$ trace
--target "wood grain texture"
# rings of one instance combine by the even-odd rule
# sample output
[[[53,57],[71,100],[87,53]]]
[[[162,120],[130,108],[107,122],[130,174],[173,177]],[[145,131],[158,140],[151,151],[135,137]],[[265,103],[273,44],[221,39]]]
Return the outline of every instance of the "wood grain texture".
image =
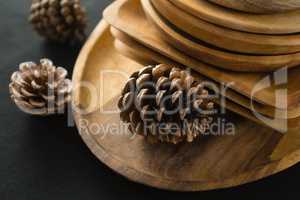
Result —
[[[266,14],[271,14],[279,12],[287,12],[293,10],[299,9],[300,7],[300,1],[298,0],[207,0],[220,5],[228,8],[235,9],[241,11],[253,13]]]
[[[177,62],[189,67],[202,74],[216,81],[217,82],[227,84],[233,82],[229,87],[235,91],[249,98],[252,96],[252,99],[259,103],[264,104],[278,108],[287,108],[291,109],[299,106],[299,102],[300,94],[299,95],[300,86],[298,82],[300,72],[300,68],[294,68],[288,71],[288,78],[289,82],[287,86],[288,91],[287,106],[280,105],[276,104],[275,95],[276,88],[274,85],[258,92],[252,95],[251,92],[258,82],[270,74],[266,73],[247,73],[235,72],[224,70],[210,66],[190,57],[179,51],[173,48],[162,39],[155,28],[147,20],[138,0],[121,0],[115,2],[105,10],[104,14],[105,20],[118,29],[126,33],[147,47]],[[278,95],[278,98],[284,98],[286,97]]]
[[[226,101],[225,104],[227,109],[259,124],[273,128],[273,129],[281,131],[287,128],[298,131],[300,127],[300,117],[292,118],[287,119],[286,114],[284,110],[276,110],[277,114],[275,118],[274,111],[272,116],[271,114],[271,110],[266,110],[266,106],[255,103],[251,106],[250,100],[235,92],[231,90],[227,90],[225,95],[220,94],[221,96],[225,96]],[[165,63],[171,64],[175,66],[181,67],[183,66],[162,56],[150,50],[143,46],[136,44],[136,42],[127,40],[126,42],[123,37],[121,40],[117,39],[115,42],[116,49],[123,54],[136,61],[144,65],[154,64]],[[254,114],[254,110],[259,113],[271,118],[273,120],[267,124],[266,124],[261,120],[257,118]],[[222,87],[219,84],[205,77],[200,74],[196,74],[199,78],[210,82],[214,84],[218,87]],[[224,105],[224,102],[218,101],[214,102],[220,105]],[[115,36],[117,31],[113,31]],[[283,116],[285,118],[279,118]],[[120,36],[115,37],[120,38]],[[120,35],[118,32],[117,35]]]
[[[182,66],[174,61],[172,61],[140,44],[139,44],[131,38],[116,29],[112,28],[112,32],[114,36],[122,39],[116,39],[114,43],[117,50],[124,55],[144,65],[154,64],[161,63],[165,63],[170,64],[176,66]],[[285,134],[276,147],[273,152],[271,156],[271,160],[277,160],[293,152],[298,150],[300,147],[300,133],[299,129],[292,130]],[[227,109],[228,109],[241,115],[242,116],[260,124],[262,123],[254,118],[238,106],[234,105],[235,103],[242,106],[242,107],[247,108],[247,104],[243,104],[244,100],[242,97],[232,91],[228,90],[226,94],[226,98],[230,101],[227,102]],[[212,81],[198,74],[199,78],[208,81]],[[261,106],[256,107],[257,112]]]
[[[298,10],[293,11],[285,13],[271,14],[261,15],[246,13],[224,8],[209,2],[206,0],[171,0],[174,4],[197,17],[207,21],[215,24],[233,29],[247,32],[269,34],[289,34],[296,33],[300,32],[300,11]]]
[[[277,160],[295,151],[299,150],[300,146],[300,131],[298,130],[291,130],[285,135],[283,137],[280,141],[279,143],[274,150],[271,156],[272,161],[273,160]]]
[[[182,66],[182,65],[150,49],[139,43],[125,33],[118,30],[112,27],[111,26],[111,31],[113,35],[116,39],[115,44],[117,50],[128,57],[144,65],[163,63],[169,64],[175,66]],[[274,107],[262,104],[256,102],[252,102],[253,109],[262,114],[266,116],[274,118],[275,113],[277,110],[277,117],[285,119],[285,118],[292,119],[300,117],[300,107],[285,110],[277,109]],[[250,99],[238,93],[231,89],[227,89],[225,96],[231,101],[249,110],[252,110],[251,103]],[[205,80],[210,82],[221,88],[221,84],[209,78],[198,73],[198,75],[201,80]]]
[[[220,48],[232,51],[239,53],[243,53],[259,55],[268,55],[289,54],[299,52],[300,48],[300,34],[284,35],[269,35],[248,33],[234,30],[216,25],[205,21],[190,14],[177,7],[168,0],[150,0],[158,13],[169,22],[177,29],[181,30],[197,39]],[[300,54],[296,54],[295,57],[299,57]]]
[[[175,29],[165,20],[158,14],[151,4],[150,0],[142,0],[142,5],[145,12],[148,18],[154,25],[157,29],[161,37],[171,45],[176,48],[184,52],[188,55],[195,58],[200,60],[208,64],[223,68],[227,70],[247,72],[271,72],[286,66],[290,68],[300,65],[300,53],[296,54],[285,55],[271,56],[260,56],[240,54],[226,51],[210,46],[203,42],[183,34]]]
[[[149,145],[140,136],[132,137],[125,128],[114,134],[109,128],[96,133],[93,125],[101,125],[105,127],[120,123],[119,114],[104,114],[102,110],[116,108],[116,98],[111,97],[119,93],[126,80],[109,76],[110,91],[103,96],[104,100],[99,101],[95,104],[88,98],[87,91],[82,87],[76,87],[73,104],[87,111],[84,115],[74,111],[74,117],[82,138],[98,159],[117,172],[134,181],[154,187],[180,191],[196,191],[230,187],[260,179],[288,168],[299,161],[299,154],[298,150],[274,161],[270,161],[270,156],[281,138],[280,134],[234,115],[229,114],[228,118],[233,119],[236,124],[236,134],[232,136],[207,137],[192,144],[182,144],[177,146],[169,145]],[[103,85],[99,84],[99,71],[106,70],[115,70],[128,74],[142,67],[134,62],[118,54],[113,47],[113,38],[110,34],[107,24],[101,22],[82,50],[75,65],[73,81],[75,85],[86,81],[95,86],[97,91],[101,91]]]

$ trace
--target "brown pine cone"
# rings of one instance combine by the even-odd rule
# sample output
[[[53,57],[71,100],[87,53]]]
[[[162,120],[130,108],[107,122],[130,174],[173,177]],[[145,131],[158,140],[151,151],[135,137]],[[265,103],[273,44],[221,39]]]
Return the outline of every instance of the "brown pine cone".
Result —
[[[81,5],[79,0],[33,0],[29,20],[33,26],[36,31],[41,35],[50,40],[62,43],[71,43],[80,42],[85,39],[86,17],[86,11]]]
[[[209,128],[212,121],[212,116],[214,105],[209,99],[208,91],[203,88],[200,81],[188,72],[179,68],[175,68],[167,65],[162,64],[157,66],[148,66],[133,74],[128,81],[125,86],[118,104],[120,111],[121,120],[129,124],[129,128],[132,133],[145,136],[150,143],[163,142],[172,143],[176,144],[183,141],[191,142],[196,138],[205,133]]]
[[[47,59],[41,59],[40,64],[36,64],[32,62],[28,62],[20,64],[19,71],[14,72],[11,77],[11,82],[9,85],[10,94],[12,99],[21,110],[27,113],[35,115],[45,115],[52,114],[65,111],[65,105],[70,101],[71,97],[72,84],[70,80],[66,78],[67,72],[64,68],[60,67],[55,67],[51,61]]]

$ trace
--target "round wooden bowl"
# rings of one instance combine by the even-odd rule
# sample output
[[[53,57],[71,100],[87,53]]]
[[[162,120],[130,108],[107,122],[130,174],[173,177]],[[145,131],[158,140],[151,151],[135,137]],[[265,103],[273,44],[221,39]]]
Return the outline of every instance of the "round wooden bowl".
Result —
[[[271,155],[277,148],[277,144],[282,142],[282,135],[268,128],[263,127],[233,114],[232,116],[236,125],[236,135],[229,136],[208,137],[191,144],[184,143],[176,146],[170,145],[151,145],[145,142],[142,137],[130,135],[127,129],[121,129],[115,133],[116,127],[111,125],[121,124],[118,113],[108,113],[104,112],[117,107],[117,98],[126,80],[126,76],[141,68],[142,66],[117,53],[113,45],[114,39],[110,33],[108,24],[102,22],[97,27],[82,50],[76,63],[73,75],[73,82],[75,86],[73,98],[73,105],[85,111],[83,114],[74,109],[74,117],[81,136],[83,140],[98,159],[115,171],[134,181],[154,187],[180,191],[196,191],[230,187],[254,181],[286,169],[299,161],[299,150],[291,152],[275,158]],[[104,73],[110,73],[115,71],[114,75],[104,76],[105,80],[101,83],[99,76]],[[99,99],[93,99],[91,94],[98,94]],[[84,83],[83,87],[79,87],[80,83]],[[92,90],[86,89],[88,84]]]
[[[299,9],[300,7],[300,1],[298,0],[207,0],[220,5],[229,8],[237,10],[246,12],[263,14],[270,13],[287,12],[293,10]]]

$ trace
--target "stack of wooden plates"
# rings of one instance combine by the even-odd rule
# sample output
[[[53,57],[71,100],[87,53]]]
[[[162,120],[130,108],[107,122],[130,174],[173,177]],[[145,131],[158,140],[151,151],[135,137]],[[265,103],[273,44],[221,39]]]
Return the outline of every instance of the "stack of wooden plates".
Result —
[[[271,122],[269,119],[267,125],[277,130],[285,129],[285,121],[287,121],[289,128],[300,128],[300,107],[298,101],[300,97],[300,86],[297,82],[300,72],[300,68],[296,67],[286,71],[288,80],[287,89],[287,95],[277,92],[278,86],[271,83],[265,88],[259,88],[261,83],[267,79],[272,79],[274,74],[268,72],[284,66],[292,66],[297,65],[298,59],[297,53],[274,56],[245,55],[233,53],[233,51],[225,51],[219,47],[224,47],[239,49],[250,49],[252,43],[252,48],[264,50],[270,53],[275,49],[279,49],[288,51],[293,48],[282,48],[281,44],[285,37],[297,37],[296,35],[278,36],[260,35],[261,38],[259,43],[254,34],[243,32],[235,32],[231,29],[226,29],[192,16],[176,7],[177,3],[190,2],[187,6],[193,5],[190,1],[164,0],[121,0],[116,2],[104,12],[105,19],[112,25],[112,32],[116,39],[116,47],[123,53],[143,63],[168,63],[190,67],[199,73],[205,79],[212,81],[220,85],[224,84],[228,85],[228,90],[223,95],[227,98],[226,107],[231,110],[243,116],[260,123],[266,123],[258,118],[268,117],[273,119]],[[179,27],[191,32],[197,39],[183,31],[179,30],[161,15],[170,16],[169,20],[173,21]],[[205,6],[214,8],[218,6],[201,0],[191,1],[197,3],[198,7]],[[272,43],[275,38],[282,40],[281,43],[274,42],[272,46],[266,47],[266,43]],[[235,35],[249,35],[252,39],[243,36],[237,37]],[[282,99],[287,99],[285,103]],[[270,37],[273,39],[266,39]]]
[[[284,14],[268,15],[259,15],[243,13],[237,11],[229,10],[213,4],[205,0],[150,0],[143,2],[143,6],[147,15],[149,20],[156,26],[159,32],[169,44],[191,56],[204,62],[218,67],[236,71],[273,71],[284,66],[293,67],[299,65],[300,35],[296,32],[300,32],[300,23],[295,22],[300,18],[300,11],[289,12]]]
[[[152,146],[144,143],[142,139],[131,140],[121,134],[109,136],[103,140],[100,136],[91,134],[89,128],[82,132],[83,137],[98,158],[115,170],[133,180],[149,185],[161,188],[184,191],[204,190],[228,187],[259,179],[287,168],[299,161],[299,136],[297,137],[300,127],[300,84],[298,84],[300,57],[300,13],[297,9],[299,5],[296,0],[289,0],[287,4],[281,4],[284,0],[275,0],[272,8],[257,0],[245,1],[191,0],[117,0],[105,10],[104,17],[107,23],[96,30],[83,50],[74,74],[74,82],[89,81],[98,86],[98,70],[102,69],[122,71],[128,75],[144,65],[162,63],[189,68],[195,71],[199,78],[215,84],[220,90],[219,95],[226,99],[225,105],[236,126],[236,136],[211,137],[198,141],[194,144],[183,144],[176,147],[176,153],[171,146]],[[123,82],[119,78],[109,77],[110,90],[105,97],[108,103],[99,105],[102,109],[116,106],[117,98],[113,98],[121,91]],[[75,116],[77,122],[83,119],[92,123],[119,123],[119,115],[108,116],[100,113],[97,105],[97,112],[84,116]],[[86,106],[90,99],[86,92],[81,90],[77,103]],[[116,49],[127,57],[116,54]],[[250,6],[243,3],[256,1]],[[287,128],[287,134],[280,133]],[[132,59],[142,64],[133,63]]]

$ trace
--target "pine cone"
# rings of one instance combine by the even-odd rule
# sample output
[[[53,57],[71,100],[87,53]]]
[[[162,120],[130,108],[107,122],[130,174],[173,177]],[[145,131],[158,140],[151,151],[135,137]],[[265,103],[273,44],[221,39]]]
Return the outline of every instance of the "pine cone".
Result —
[[[56,68],[50,60],[46,59],[42,59],[38,65],[32,62],[28,62],[20,64],[19,71],[14,72],[11,77],[11,82],[9,85],[10,94],[12,99],[20,109],[27,113],[38,115],[45,115],[63,112],[65,107],[66,103],[70,101],[71,97],[72,84],[70,80],[66,79],[67,73],[65,69],[61,67]]]
[[[41,35],[50,40],[62,43],[70,42],[71,43],[80,42],[85,39],[86,17],[86,11],[81,5],[79,0],[33,0],[29,20],[33,26],[36,31]]]
[[[122,95],[117,105],[121,111],[121,120],[129,124],[129,130],[135,134],[144,135],[150,143],[163,142],[172,143],[176,144],[183,141],[191,142],[196,138],[205,133],[209,128],[212,121],[212,116],[214,105],[209,99],[208,91],[204,89],[199,80],[198,80],[187,71],[161,64],[157,66],[148,66],[133,74],[126,84],[122,92]]]

